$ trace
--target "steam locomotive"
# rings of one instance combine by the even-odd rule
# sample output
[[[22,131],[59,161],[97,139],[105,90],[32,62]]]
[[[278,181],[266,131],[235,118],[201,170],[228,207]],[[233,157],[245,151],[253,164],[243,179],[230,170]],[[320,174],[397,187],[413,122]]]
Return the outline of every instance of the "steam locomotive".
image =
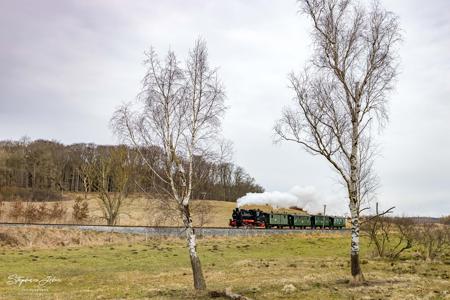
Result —
[[[241,227],[266,228],[282,228],[287,227],[293,229],[323,229],[321,228],[330,229],[340,229],[345,228],[346,221],[344,217],[313,215],[302,215],[282,213],[272,213],[274,212],[267,213],[257,209],[251,209],[247,210],[243,209],[235,208],[232,213],[232,217],[229,222],[229,226],[238,228]]]

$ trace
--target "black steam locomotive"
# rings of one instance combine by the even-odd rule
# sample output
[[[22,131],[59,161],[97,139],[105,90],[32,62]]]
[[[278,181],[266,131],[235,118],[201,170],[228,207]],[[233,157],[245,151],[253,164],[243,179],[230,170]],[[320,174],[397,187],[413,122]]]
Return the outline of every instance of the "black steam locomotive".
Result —
[[[229,222],[229,225],[236,228],[241,227],[268,228],[285,228],[285,227],[293,229],[297,228],[300,229],[319,229],[323,228],[328,229],[340,229],[345,228],[346,221],[344,217],[313,215],[302,215],[282,213],[272,213],[274,212],[267,213],[257,209],[252,209],[248,210],[236,208],[232,212],[232,217]]]

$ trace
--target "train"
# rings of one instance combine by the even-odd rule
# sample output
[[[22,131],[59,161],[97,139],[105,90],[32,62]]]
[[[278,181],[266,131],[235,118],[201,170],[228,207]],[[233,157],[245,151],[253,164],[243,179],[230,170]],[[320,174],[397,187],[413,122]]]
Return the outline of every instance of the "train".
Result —
[[[243,209],[235,208],[232,213],[232,217],[229,221],[229,226],[237,228],[241,227],[262,228],[279,228],[302,229],[343,229],[346,225],[346,221],[345,217],[316,215],[302,215],[283,213],[265,212],[258,209]]]

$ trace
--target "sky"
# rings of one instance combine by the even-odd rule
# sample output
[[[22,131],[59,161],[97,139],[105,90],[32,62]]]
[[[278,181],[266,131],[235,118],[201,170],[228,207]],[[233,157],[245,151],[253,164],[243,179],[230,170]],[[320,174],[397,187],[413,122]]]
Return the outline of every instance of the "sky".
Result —
[[[287,73],[299,70],[311,56],[310,21],[298,13],[297,1],[241,0],[214,1],[176,0],[171,1],[69,0],[2,0],[0,4],[0,139],[18,139],[22,137],[53,139],[66,144],[81,142],[112,144],[117,142],[108,125],[113,112],[120,104],[134,99],[141,88],[141,82],[145,69],[143,65],[144,52],[153,46],[162,56],[171,48],[182,61],[197,37],[207,40],[210,64],[219,67],[219,74],[226,88],[228,110],[223,121],[223,135],[234,143],[234,161],[243,167],[268,191],[286,192],[295,187],[308,187],[317,192],[318,204],[326,204],[330,213],[340,214],[349,211],[345,193],[336,175],[323,158],[306,153],[298,144],[275,143],[273,127],[283,108],[291,103],[293,95],[288,86]],[[389,97],[390,122],[376,139],[380,153],[376,161],[376,169],[381,181],[376,197],[382,209],[394,206],[396,215],[423,216],[442,216],[450,212],[450,2],[446,0],[421,1],[417,0],[385,1],[381,4],[399,16],[404,40],[400,49],[401,64],[395,90]]]

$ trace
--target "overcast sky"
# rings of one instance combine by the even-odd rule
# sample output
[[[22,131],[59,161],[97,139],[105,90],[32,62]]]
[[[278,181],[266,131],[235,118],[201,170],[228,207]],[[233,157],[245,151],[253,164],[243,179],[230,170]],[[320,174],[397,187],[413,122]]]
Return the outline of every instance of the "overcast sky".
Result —
[[[288,88],[287,73],[298,70],[310,56],[310,23],[299,13],[295,0],[271,1],[258,0],[188,1],[92,1],[2,0],[0,5],[0,139],[18,139],[22,137],[54,139],[67,144],[78,142],[116,143],[107,124],[114,109],[124,101],[133,100],[140,89],[143,72],[143,52],[152,45],[163,55],[171,47],[182,61],[197,36],[207,40],[211,65],[220,67],[219,73],[226,87],[228,111],[223,123],[224,136],[234,142],[234,161],[245,168],[267,191],[286,191],[295,186],[313,186],[333,214],[347,211],[345,195],[334,173],[322,158],[309,155],[296,144],[274,144],[273,126],[283,107],[291,102],[292,94]],[[399,15],[404,37],[401,49],[401,71],[395,91],[390,98],[390,123],[377,140],[381,153],[375,167],[382,180],[377,199],[383,209],[395,205],[397,214],[441,216],[450,212],[450,2],[446,0],[396,0],[383,2],[384,6]]]

